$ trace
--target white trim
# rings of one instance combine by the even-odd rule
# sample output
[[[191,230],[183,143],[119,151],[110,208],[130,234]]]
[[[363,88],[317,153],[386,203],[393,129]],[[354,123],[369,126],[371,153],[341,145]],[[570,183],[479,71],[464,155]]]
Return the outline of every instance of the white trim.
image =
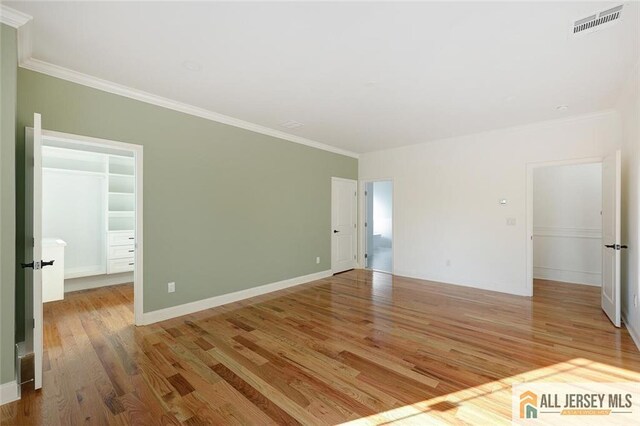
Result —
[[[359,154],[305,138],[253,123],[173,100],[92,76],[33,58],[26,58],[20,61],[20,67],[107,92],[132,99],[206,119],[251,131],[330,152],[355,158],[359,158]]]
[[[597,287],[601,287],[602,280],[602,276],[601,272],[597,272],[574,270],[563,269],[540,266],[534,266],[534,279],[538,279],[554,281],[580,285],[584,285]]]
[[[258,296],[310,282],[326,278],[332,275],[330,270],[318,272],[306,275],[247,289],[212,297],[210,298],[187,303],[150,312],[144,313],[142,324],[147,325],[182,316],[230,303]]]
[[[19,388],[16,380],[1,384],[0,385],[0,405],[2,405],[19,400],[20,398],[19,392]]]
[[[590,157],[592,158],[573,159],[528,163],[526,165],[526,232],[525,236],[526,252],[526,271],[525,294],[529,296],[533,296],[533,281],[534,277],[533,268],[533,238],[534,234],[533,229],[533,175],[536,168],[556,166],[572,165],[596,163],[602,163],[602,157]]]
[[[359,189],[360,199],[358,205],[359,212],[358,213],[359,220],[358,231],[358,242],[359,243],[358,252],[359,268],[384,273],[395,274],[395,235],[396,230],[395,225],[395,184],[393,178],[376,178],[374,179],[365,179],[359,180]],[[381,182],[385,182],[390,180],[392,187],[392,256],[392,271],[380,271],[370,268],[366,268],[366,264],[364,256],[367,246],[365,229],[364,225],[366,221],[366,199],[365,192],[367,183]]]
[[[106,148],[115,148],[132,152],[135,160],[135,173],[136,185],[135,192],[136,196],[135,207],[135,217],[136,227],[135,243],[136,247],[135,256],[134,283],[134,321],[135,325],[142,325],[143,321],[143,255],[143,146],[134,144],[104,139],[45,130],[41,131],[44,139],[53,140],[71,141],[83,145],[98,146]]]
[[[533,237],[562,238],[598,239],[602,239],[602,234],[601,229],[589,228],[552,227],[534,227],[533,232]]]
[[[4,5],[0,4],[0,23],[8,25],[14,28],[19,28],[27,23],[33,19],[33,17],[29,15],[12,8],[8,7]]]
[[[632,326],[630,321],[628,319],[627,314],[623,309],[622,314],[622,320],[624,323],[632,339],[639,350],[640,350],[640,332],[639,332],[633,328],[635,327]]]
[[[69,279],[65,278],[64,283],[64,293],[66,294],[72,292],[98,288],[132,283],[134,279],[134,272],[125,272],[121,273],[87,276]]]

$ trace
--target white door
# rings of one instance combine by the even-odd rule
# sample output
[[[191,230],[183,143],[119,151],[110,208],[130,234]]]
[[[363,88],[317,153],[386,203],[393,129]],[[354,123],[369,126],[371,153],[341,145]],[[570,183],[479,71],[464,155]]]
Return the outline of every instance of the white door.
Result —
[[[619,328],[621,324],[620,281],[620,252],[623,247],[621,243],[621,230],[620,226],[621,218],[621,153],[619,149],[615,154],[605,158],[603,162],[602,177],[602,231],[603,249],[601,300],[602,308],[614,325]]]
[[[332,225],[331,231],[332,239],[332,257],[331,266],[333,274],[352,269],[356,267],[357,259],[357,181],[339,178],[332,178],[332,215],[331,219]]]
[[[35,389],[42,388],[43,346],[43,313],[42,290],[42,269],[43,265],[42,258],[42,177],[41,154],[41,140],[42,134],[40,114],[35,113],[34,118],[33,128],[26,128],[26,170],[25,174],[26,214],[26,239],[25,262],[23,266],[25,273],[25,284],[30,289],[26,293],[32,295],[32,309],[25,309],[27,321],[32,314],[33,322],[33,330],[25,330],[27,351],[32,350],[34,354],[34,379]]]

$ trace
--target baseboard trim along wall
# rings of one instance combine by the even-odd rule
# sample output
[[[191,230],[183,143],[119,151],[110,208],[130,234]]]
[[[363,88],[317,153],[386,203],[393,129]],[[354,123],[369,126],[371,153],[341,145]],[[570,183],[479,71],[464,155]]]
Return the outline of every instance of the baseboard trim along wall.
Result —
[[[640,331],[639,333],[637,329],[636,331],[630,321],[628,321],[626,312],[622,311],[622,320],[626,327],[632,339],[639,350],[640,350]]]
[[[0,406],[20,399],[18,385],[16,380],[2,384],[0,384]]]
[[[484,283],[455,282],[451,280],[443,278],[423,275],[410,271],[394,269],[393,274],[395,276],[426,281],[441,284],[452,285],[471,288],[480,290],[484,290],[513,295],[529,297],[527,289],[523,286],[507,290],[492,287],[491,285]]]
[[[585,271],[577,271],[544,267],[534,266],[533,271],[534,279],[539,279],[563,282],[568,283],[582,285],[596,286],[601,287],[602,277],[601,273]]]
[[[64,292],[67,293],[77,291],[97,288],[107,286],[129,283],[133,284],[134,277],[133,272],[125,272],[123,273],[91,276],[78,278],[65,279],[64,284]]]
[[[288,288],[329,277],[333,273],[329,270],[328,270],[293,278],[260,286],[234,292],[176,306],[145,313],[143,315],[143,325],[147,325],[204,310],[245,299],[261,295]]]

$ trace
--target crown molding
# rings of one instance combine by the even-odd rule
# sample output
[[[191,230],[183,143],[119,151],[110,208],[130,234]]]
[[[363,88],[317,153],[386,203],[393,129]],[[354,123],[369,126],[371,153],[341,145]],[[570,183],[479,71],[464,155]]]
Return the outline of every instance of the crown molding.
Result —
[[[359,154],[316,141],[250,122],[225,115],[126,86],[36,59],[32,57],[32,16],[0,4],[0,12],[1,22],[18,29],[18,59],[19,67],[110,93],[147,103],[228,125],[318,149],[359,159]]]
[[[33,19],[32,16],[29,15],[14,9],[0,4],[0,23],[8,25],[14,28],[19,28],[21,27]]]
[[[33,58],[28,58],[20,62],[20,67],[61,79],[107,92],[195,116],[281,139],[330,152],[355,158],[359,158],[359,154],[305,138],[253,123],[173,100],[92,76]]]

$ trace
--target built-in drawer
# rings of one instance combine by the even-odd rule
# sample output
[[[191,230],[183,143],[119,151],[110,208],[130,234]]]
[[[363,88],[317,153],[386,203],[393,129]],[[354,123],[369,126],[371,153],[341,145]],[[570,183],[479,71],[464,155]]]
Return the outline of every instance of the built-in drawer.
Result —
[[[107,273],[112,274],[114,273],[129,272],[134,270],[134,259],[132,256],[131,258],[119,259],[112,259],[107,262]]]
[[[135,240],[134,233],[133,231],[110,231],[108,238],[108,245],[111,246],[129,245],[134,244]]]
[[[134,255],[135,249],[135,245],[121,245],[119,246],[110,246],[108,250],[108,258],[113,259],[130,258]]]

